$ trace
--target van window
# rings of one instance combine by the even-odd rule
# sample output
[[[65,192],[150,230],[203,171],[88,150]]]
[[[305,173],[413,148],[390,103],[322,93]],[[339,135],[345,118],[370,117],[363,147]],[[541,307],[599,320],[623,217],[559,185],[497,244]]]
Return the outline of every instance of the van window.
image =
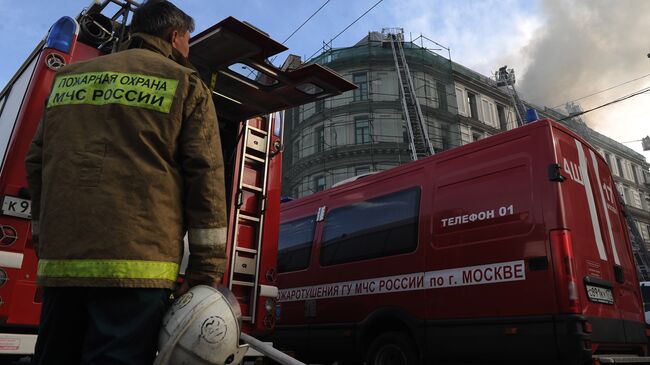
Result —
[[[360,202],[332,210],[327,216],[321,245],[320,262],[324,266],[386,256],[414,251],[417,245],[420,188],[412,188],[407,190]]]
[[[308,268],[315,226],[315,216],[304,218],[281,224],[280,226],[278,255],[277,268],[279,273],[305,269]]]

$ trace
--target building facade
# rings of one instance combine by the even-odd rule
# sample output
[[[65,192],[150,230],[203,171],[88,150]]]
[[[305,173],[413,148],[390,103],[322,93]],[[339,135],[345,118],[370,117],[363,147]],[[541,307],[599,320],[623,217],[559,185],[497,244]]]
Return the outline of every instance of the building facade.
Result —
[[[339,182],[355,176],[384,170],[411,161],[407,128],[394,55],[393,51],[381,33],[373,32],[352,47],[329,50],[311,61],[332,68],[358,86],[356,90],[287,111],[285,119],[285,162],[283,188],[286,195],[302,197],[329,187]],[[507,96],[493,85],[486,84],[483,77],[414,42],[404,42],[404,51],[428,136],[436,153],[486,137],[515,126],[514,115]]]

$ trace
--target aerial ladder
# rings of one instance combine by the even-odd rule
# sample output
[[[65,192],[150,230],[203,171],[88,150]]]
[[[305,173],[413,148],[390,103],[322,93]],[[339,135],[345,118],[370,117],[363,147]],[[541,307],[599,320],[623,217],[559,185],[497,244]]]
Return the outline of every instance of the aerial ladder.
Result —
[[[630,239],[640,281],[650,281],[650,254],[646,246],[643,238],[634,219],[623,201],[621,202],[623,213],[626,220],[630,235]]]
[[[495,78],[498,87],[504,87],[506,92],[510,98],[515,110],[516,120],[517,118],[516,125],[521,126],[526,122],[526,106],[520,98],[514,86],[516,80],[515,77],[514,69],[508,69],[507,66],[502,66],[495,74]]]
[[[400,97],[409,138],[409,142],[412,160],[416,160],[435,154],[434,149],[429,138],[424,118],[419,104],[406,58],[403,51],[404,34],[402,28],[384,28],[382,31],[384,43],[390,43],[397,73],[400,92]]]

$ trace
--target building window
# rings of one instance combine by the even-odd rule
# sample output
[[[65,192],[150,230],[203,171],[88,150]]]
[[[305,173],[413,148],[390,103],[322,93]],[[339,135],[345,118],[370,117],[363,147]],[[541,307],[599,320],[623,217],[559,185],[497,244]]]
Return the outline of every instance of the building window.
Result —
[[[281,224],[279,232],[277,265],[277,269],[279,273],[299,270],[308,268],[315,227],[315,216],[304,218]]]
[[[296,107],[292,109],[293,113],[293,121],[294,125],[299,125],[297,124],[301,123],[300,117],[300,113],[301,107]]]
[[[438,101],[438,108],[442,110],[446,111],[448,110],[448,106],[446,90],[445,86],[443,83],[437,82],[436,85]]]
[[[360,73],[353,73],[353,82],[357,87],[357,89],[353,91],[353,101],[359,101],[368,99],[368,93],[367,72],[362,72]]]
[[[370,167],[368,166],[363,166],[355,168],[355,176],[358,176],[370,173]]]
[[[370,131],[369,122],[366,116],[360,117],[355,118],[355,144],[363,144],[370,143]]]
[[[457,104],[458,114],[462,115],[467,116],[466,108],[465,103],[466,105],[466,98],[464,98],[464,90],[458,87],[455,88],[456,96],[456,100]]]
[[[634,165],[633,168],[633,170],[634,180],[636,184],[640,184],[642,180],[642,176],[640,175],[640,171],[638,166]]]
[[[414,251],[417,246],[420,191],[418,187],[375,198],[334,209],[327,214],[325,226],[322,235],[320,262],[324,266],[356,261],[405,253]]]
[[[300,156],[300,140],[297,140],[293,143],[292,158],[293,163],[295,163],[299,160]]]
[[[316,152],[323,152],[325,149],[325,143],[324,128],[325,127],[321,126],[315,129],[315,140]]]
[[[467,94],[467,101],[469,106],[469,110],[470,114],[469,117],[479,120],[478,115],[477,98],[476,94],[472,93],[468,91]]]
[[[505,107],[497,104],[497,114],[499,125],[499,127],[503,130],[507,130],[508,125],[506,116]]]
[[[446,123],[442,123],[440,126],[442,142],[442,149],[445,150],[451,148],[452,134],[450,131],[449,125]]]
[[[324,111],[324,107],[325,101],[322,99],[320,99],[315,101],[315,113],[321,113]]]
[[[473,131],[472,132],[472,141],[477,141],[483,138],[483,134],[481,132]]]
[[[619,176],[623,177],[625,176],[624,171],[622,166],[622,162],[620,158],[615,158],[616,162],[617,169],[618,173]]]
[[[314,182],[314,192],[324,191],[322,190],[324,190],[326,186],[326,182],[325,177],[324,175],[317,175],[319,176],[315,176],[313,180]]]

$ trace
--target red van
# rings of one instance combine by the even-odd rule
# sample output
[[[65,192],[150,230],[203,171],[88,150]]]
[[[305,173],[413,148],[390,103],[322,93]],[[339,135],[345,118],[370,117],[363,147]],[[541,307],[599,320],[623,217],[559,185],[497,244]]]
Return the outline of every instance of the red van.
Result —
[[[317,362],[341,360],[364,361],[368,364],[464,363],[571,364],[593,364],[615,362],[648,363],[642,301],[627,229],[607,163],[588,143],[567,128],[551,120],[540,120],[529,125],[324,191],[282,205],[278,265],[279,304],[277,308],[276,345],[295,352],[300,359]]]

